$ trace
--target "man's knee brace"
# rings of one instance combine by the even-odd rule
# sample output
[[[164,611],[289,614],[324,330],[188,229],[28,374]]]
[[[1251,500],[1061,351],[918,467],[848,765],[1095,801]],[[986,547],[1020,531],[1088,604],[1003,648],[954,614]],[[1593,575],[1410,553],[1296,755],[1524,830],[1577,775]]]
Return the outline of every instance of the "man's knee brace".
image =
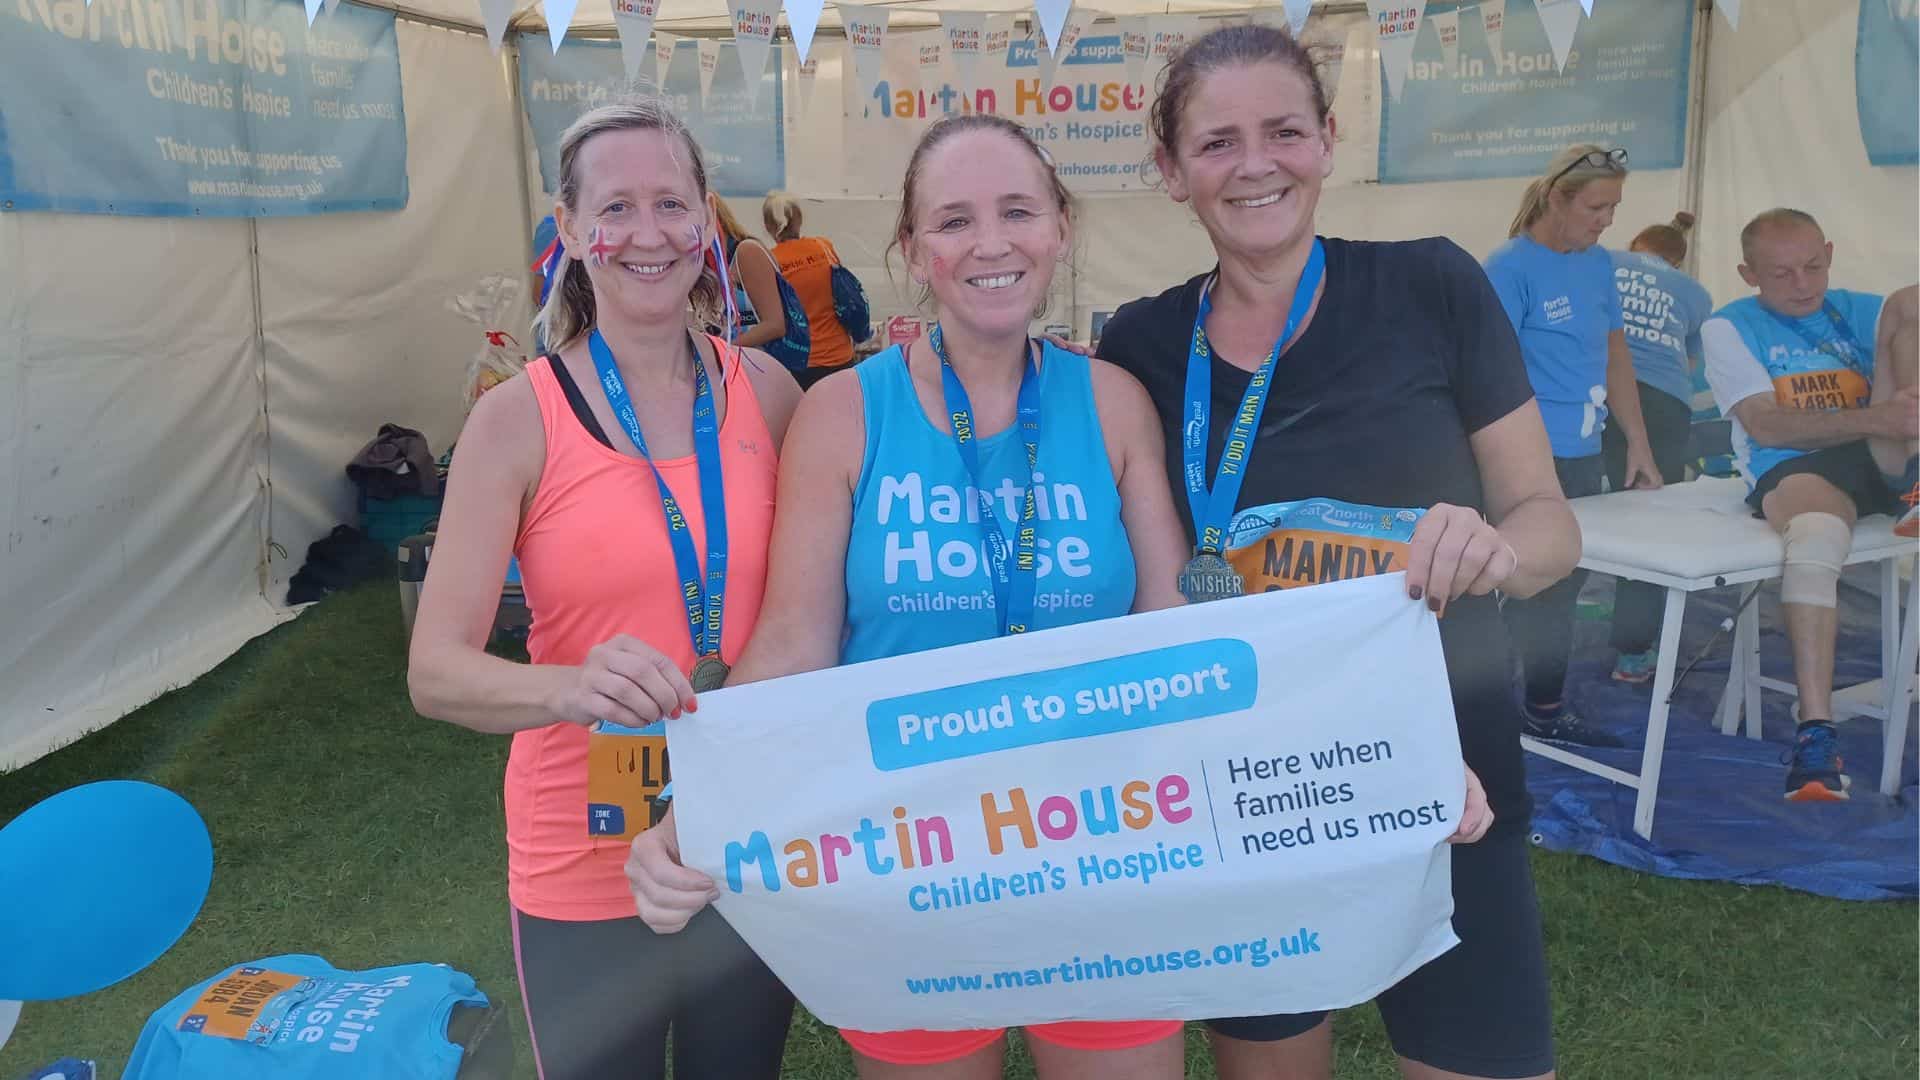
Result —
[[[1780,595],[1783,602],[1828,608],[1837,607],[1837,580],[1851,545],[1851,528],[1838,516],[1820,511],[1798,514],[1789,520],[1785,533],[1785,556]]]

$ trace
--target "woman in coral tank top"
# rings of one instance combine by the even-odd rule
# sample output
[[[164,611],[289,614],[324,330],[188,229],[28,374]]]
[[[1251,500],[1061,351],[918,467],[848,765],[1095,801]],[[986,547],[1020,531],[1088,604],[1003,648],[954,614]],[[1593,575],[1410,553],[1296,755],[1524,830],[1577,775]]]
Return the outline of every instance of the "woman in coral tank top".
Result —
[[[656,935],[640,922],[622,870],[628,843],[588,830],[588,729],[599,720],[639,727],[694,707],[694,694],[742,650],[761,608],[780,443],[800,392],[791,376],[769,357],[687,329],[715,318],[725,296],[707,258],[714,232],[701,153],[685,126],[657,102],[607,105],[583,116],[563,135],[556,221],[566,256],[540,321],[555,350],[479,400],[461,436],[412,643],[409,688],[420,713],[484,732],[513,735],[505,788],[511,918],[522,992],[540,1078],[664,1077],[669,1028],[678,1076],[776,1077],[792,1009],[791,995],[711,909],[679,935]],[[531,664],[511,663],[483,651],[510,556],[517,556],[534,621],[527,641]]]

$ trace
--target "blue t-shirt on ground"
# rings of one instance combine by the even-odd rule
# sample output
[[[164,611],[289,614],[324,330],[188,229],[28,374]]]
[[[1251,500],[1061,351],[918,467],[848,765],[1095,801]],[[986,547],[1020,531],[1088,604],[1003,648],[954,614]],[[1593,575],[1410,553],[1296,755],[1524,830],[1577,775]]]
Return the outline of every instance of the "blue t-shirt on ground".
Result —
[[[1600,454],[1606,395],[1607,342],[1609,333],[1623,328],[1621,305],[1613,280],[1613,263],[1606,250],[1598,246],[1567,253],[1556,252],[1524,234],[1509,240],[1489,257],[1484,268],[1519,339],[1525,364],[1556,458],[1578,458]]]
[[[1616,251],[1610,253],[1624,326],[1637,380],[1682,402],[1690,402],[1694,393],[1692,371],[1701,355],[1700,327],[1712,313],[1711,294],[1699,283],[1660,257],[1642,252]]]

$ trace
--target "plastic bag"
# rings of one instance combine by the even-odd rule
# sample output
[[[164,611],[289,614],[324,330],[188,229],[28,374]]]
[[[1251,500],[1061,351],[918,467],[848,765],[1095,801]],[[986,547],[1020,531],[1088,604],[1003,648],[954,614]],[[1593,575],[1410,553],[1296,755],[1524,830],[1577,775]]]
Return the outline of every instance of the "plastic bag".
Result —
[[[474,289],[448,300],[448,308],[479,327],[481,344],[467,366],[462,383],[463,402],[470,408],[484,392],[518,374],[529,361],[524,348],[507,326],[525,326],[527,320],[522,317],[527,288],[526,282],[507,275],[490,275],[481,279]]]

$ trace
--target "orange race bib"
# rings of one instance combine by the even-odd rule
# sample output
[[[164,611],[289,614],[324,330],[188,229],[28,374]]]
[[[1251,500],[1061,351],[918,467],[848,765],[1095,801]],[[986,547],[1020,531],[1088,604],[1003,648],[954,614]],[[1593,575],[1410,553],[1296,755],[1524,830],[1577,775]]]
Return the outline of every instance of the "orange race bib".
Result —
[[[1375,507],[1323,499],[1311,499],[1249,508],[1238,513],[1229,529],[1226,557],[1243,579],[1247,592],[1271,591],[1407,570],[1407,548],[1424,510]]]
[[[1870,392],[1869,380],[1849,367],[1826,370],[1783,374],[1773,378],[1777,403],[1786,408],[1819,411],[1827,411],[1863,407],[1868,403]]]
[[[308,977],[243,966],[210,985],[185,1012],[178,1025],[179,1029],[216,1037],[265,1043],[275,1030],[276,1020],[262,1017],[268,1006],[280,995],[309,981]]]
[[[640,730],[614,726],[589,733],[587,828],[590,837],[628,840],[654,825],[664,814],[667,806],[657,800],[670,778],[665,724],[656,723]]]

